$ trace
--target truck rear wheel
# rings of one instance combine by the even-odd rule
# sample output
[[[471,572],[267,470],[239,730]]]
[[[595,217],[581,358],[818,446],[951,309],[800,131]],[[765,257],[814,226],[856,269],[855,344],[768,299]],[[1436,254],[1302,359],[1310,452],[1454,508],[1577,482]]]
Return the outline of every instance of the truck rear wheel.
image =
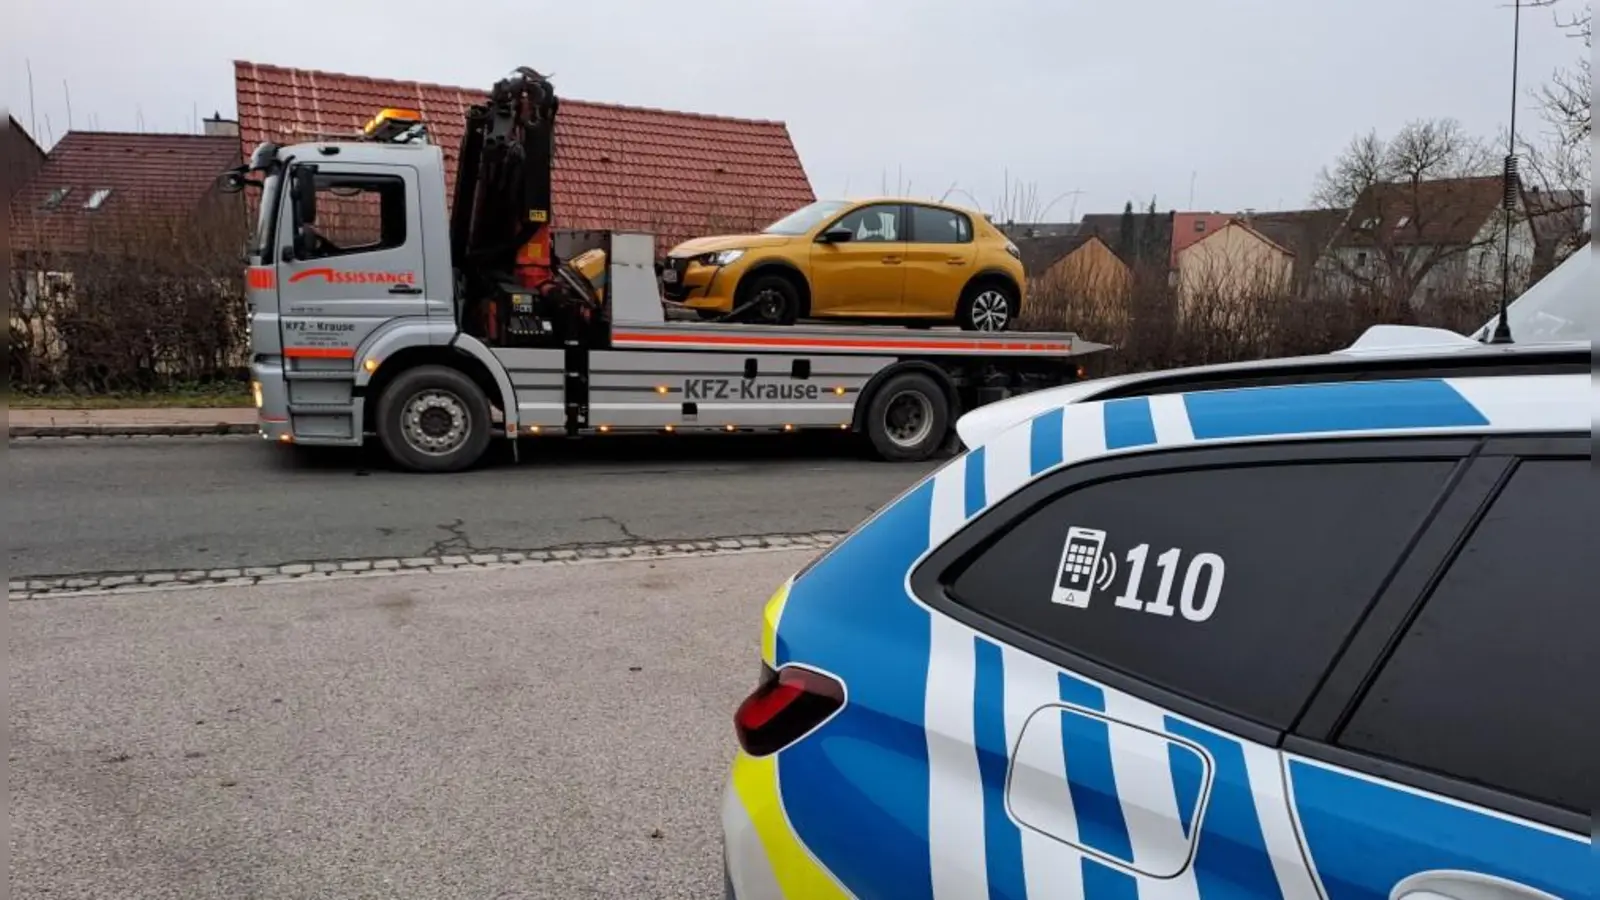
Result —
[[[927,459],[938,451],[945,441],[949,430],[950,408],[947,396],[931,376],[920,372],[907,372],[890,377],[875,391],[868,406],[865,424],[866,433],[878,455],[887,461],[915,461]]]
[[[397,465],[413,471],[428,472],[458,471],[472,466],[484,453],[490,440],[491,415],[487,398],[474,381],[458,370],[443,366],[429,365],[409,370],[396,377],[378,399],[377,432],[386,452]]]

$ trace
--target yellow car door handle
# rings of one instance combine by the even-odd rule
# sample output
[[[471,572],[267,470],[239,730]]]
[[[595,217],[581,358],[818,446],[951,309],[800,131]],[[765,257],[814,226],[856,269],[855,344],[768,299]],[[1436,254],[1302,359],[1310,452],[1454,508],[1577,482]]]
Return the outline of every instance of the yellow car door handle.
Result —
[[[961,257],[951,257],[947,259],[947,264],[952,265],[964,265],[967,261]]]
[[[900,257],[896,256],[886,256],[881,259],[884,264],[891,265],[898,264],[902,261]]]

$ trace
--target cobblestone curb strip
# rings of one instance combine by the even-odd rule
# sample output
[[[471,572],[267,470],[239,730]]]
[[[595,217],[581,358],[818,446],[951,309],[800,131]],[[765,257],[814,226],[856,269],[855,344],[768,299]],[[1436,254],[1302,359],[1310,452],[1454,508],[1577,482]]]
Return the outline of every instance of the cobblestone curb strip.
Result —
[[[160,424],[150,425],[128,424],[124,425],[102,424],[58,425],[9,425],[8,440],[59,438],[173,436],[253,435],[259,434],[259,426],[254,423],[218,423],[214,424]]]
[[[88,574],[17,579],[9,580],[9,601],[129,594],[156,591],[267,584],[307,580],[390,576],[547,565],[567,565],[614,561],[703,556],[827,547],[843,535],[837,532],[810,533],[728,537],[689,541],[609,543],[539,550],[417,557],[329,560],[256,567]]]

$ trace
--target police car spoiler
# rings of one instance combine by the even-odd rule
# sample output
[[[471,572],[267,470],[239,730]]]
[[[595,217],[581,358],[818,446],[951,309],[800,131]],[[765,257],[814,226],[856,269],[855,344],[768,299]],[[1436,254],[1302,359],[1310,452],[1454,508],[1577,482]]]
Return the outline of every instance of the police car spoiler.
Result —
[[[1048,411],[1076,403],[1197,390],[1290,383],[1300,381],[1419,377],[1450,377],[1475,373],[1516,374],[1590,372],[1590,346],[1586,342],[1534,345],[1488,345],[1448,330],[1411,326],[1378,325],[1370,328],[1348,348],[1324,354],[1118,375],[1028,393],[982,406],[959,417],[955,431],[966,448],[980,446],[999,434]]]

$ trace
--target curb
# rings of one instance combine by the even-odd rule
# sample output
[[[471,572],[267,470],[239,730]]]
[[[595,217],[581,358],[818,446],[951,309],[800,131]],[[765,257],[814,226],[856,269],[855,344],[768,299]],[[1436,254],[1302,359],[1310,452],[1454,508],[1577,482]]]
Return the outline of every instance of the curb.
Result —
[[[232,423],[220,422],[212,424],[97,424],[75,425],[8,425],[8,439],[33,438],[170,436],[254,435],[260,433],[257,423]]]
[[[15,578],[8,580],[8,601],[17,601],[74,597],[100,597],[190,589],[262,585],[302,581],[413,575],[551,565],[573,565],[810,549],[825,550],[844,535],[840,532],[819,532],[736,536],[682,541],[634,541],[580,545],[521,551],[471,552],[433,556],[319,560],[257,567],[106,573]]]

